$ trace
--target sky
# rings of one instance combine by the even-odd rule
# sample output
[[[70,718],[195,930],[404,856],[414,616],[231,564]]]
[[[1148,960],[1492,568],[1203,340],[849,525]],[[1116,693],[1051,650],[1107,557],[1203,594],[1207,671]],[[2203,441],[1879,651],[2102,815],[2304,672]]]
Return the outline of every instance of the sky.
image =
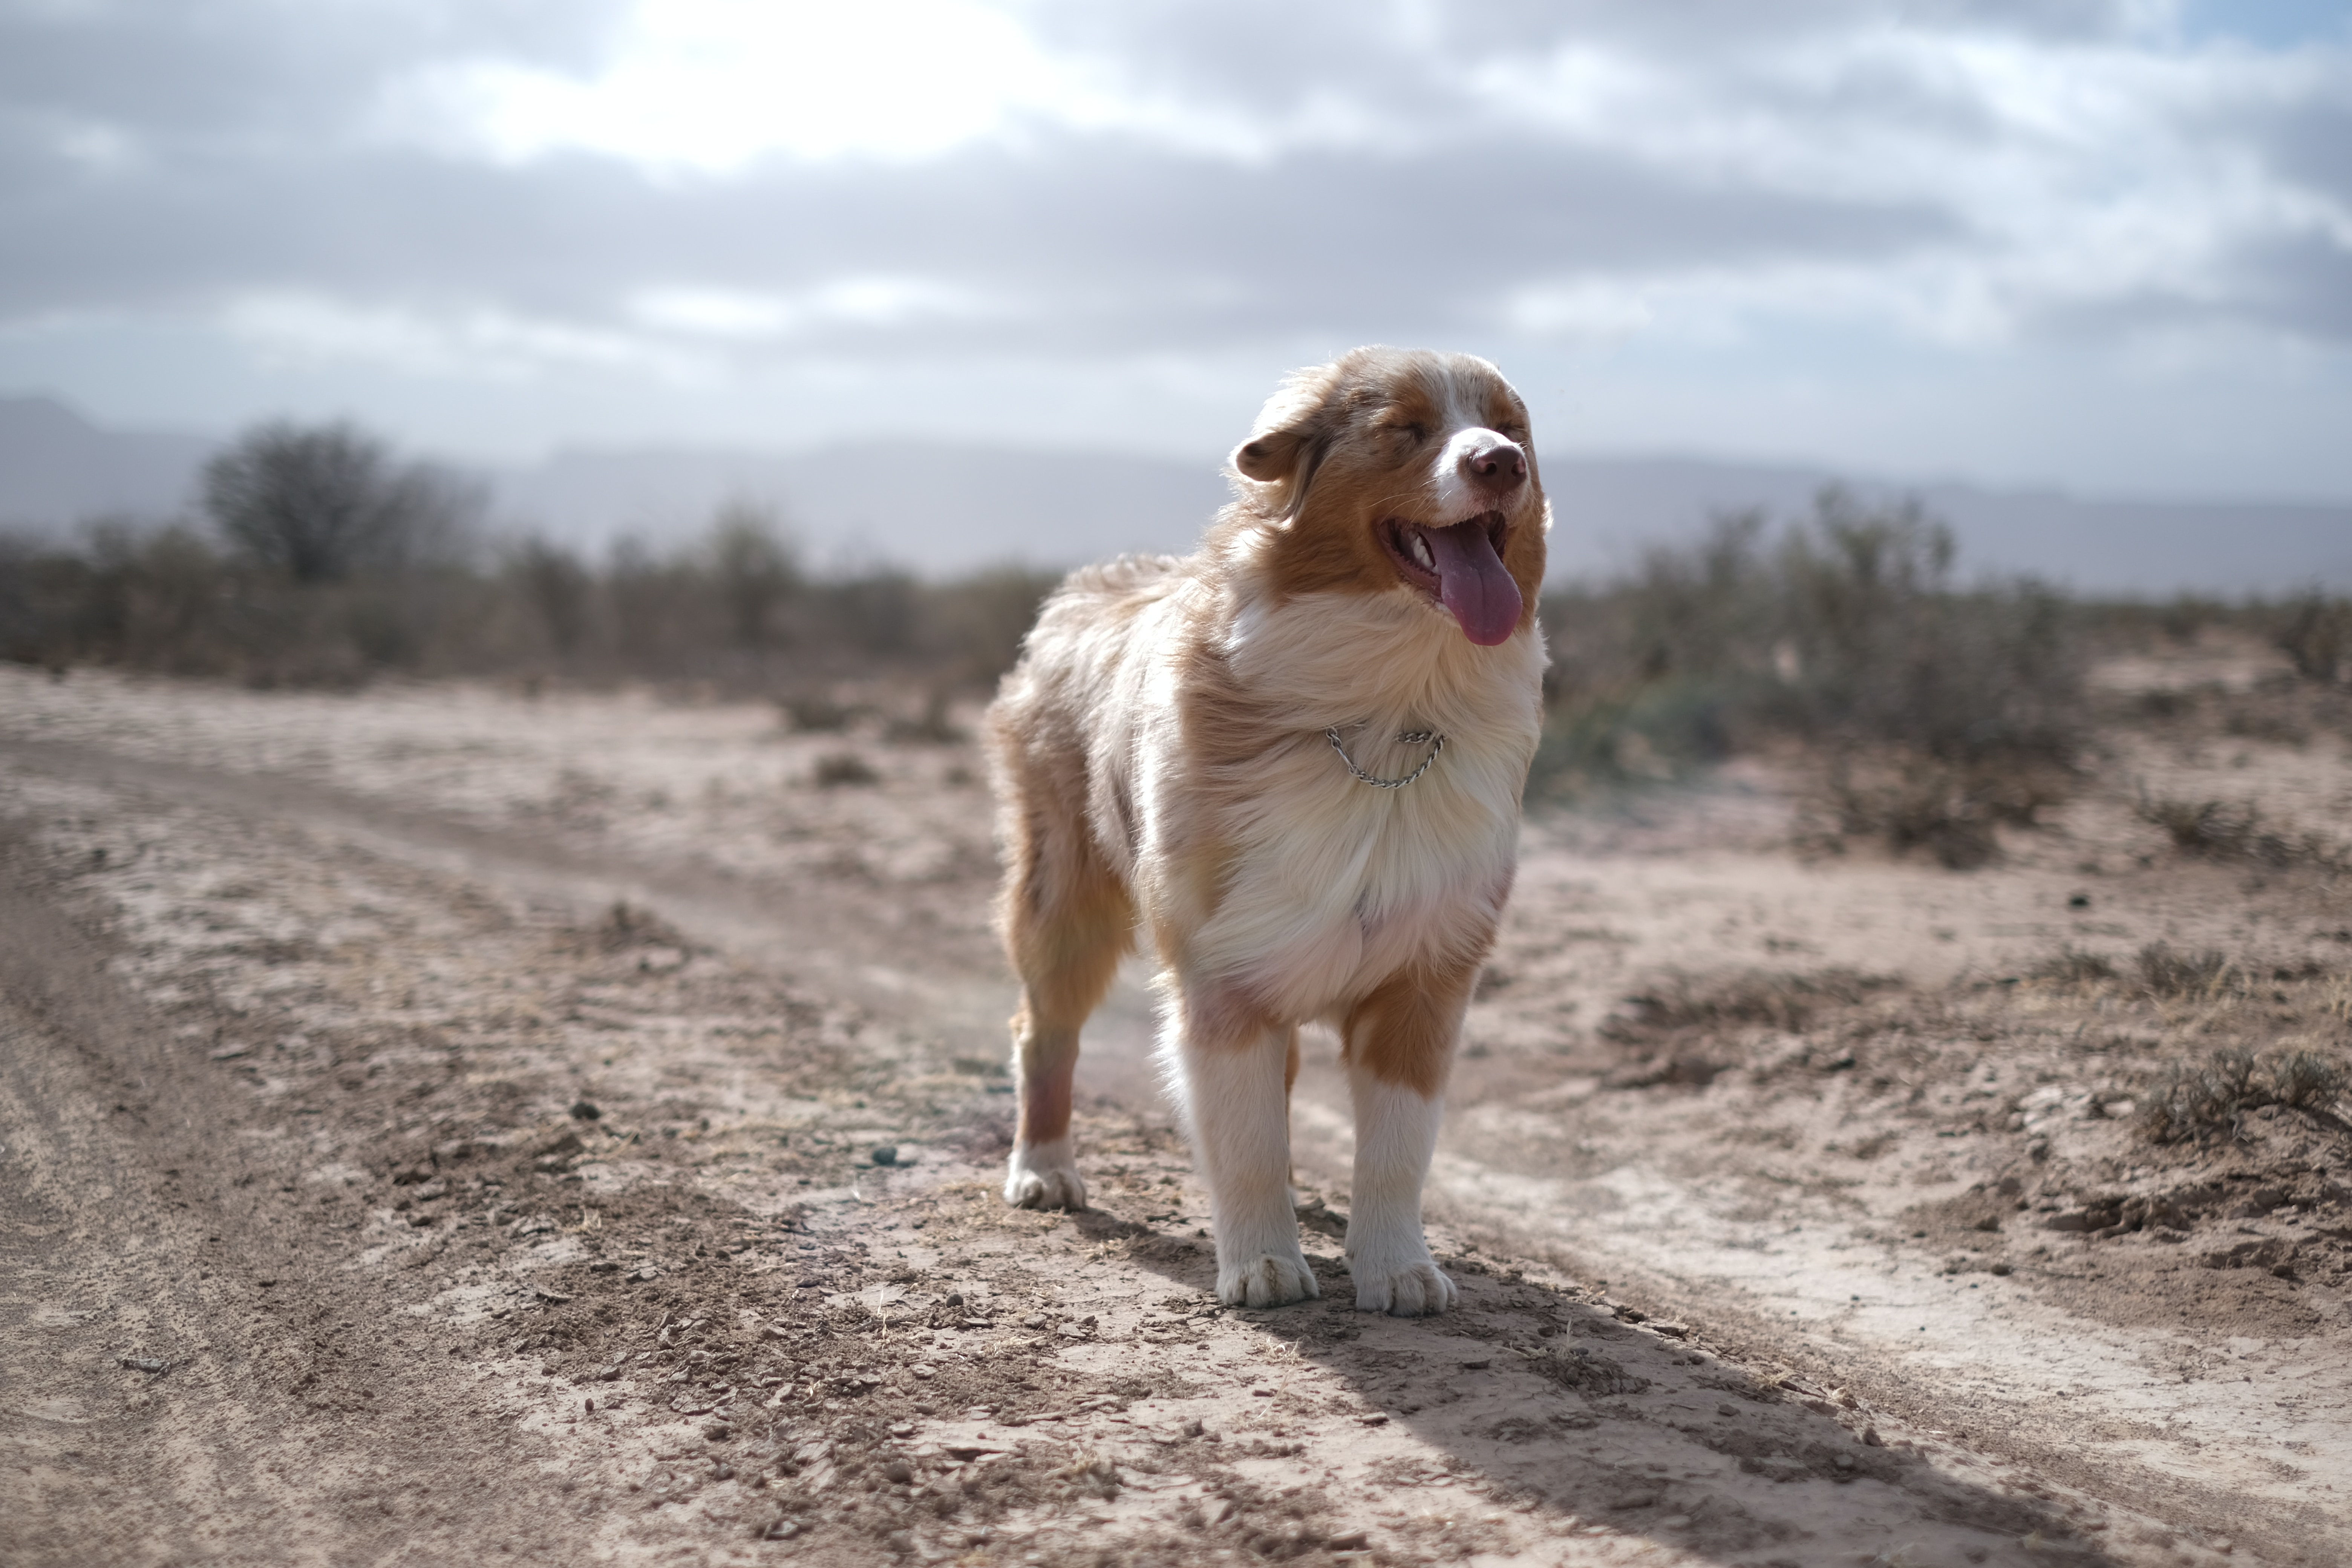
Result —
[[[1214,458],[1237,442],[1278,374],[1364,341],[1461,348],[1493,357],[1529,396],[1542,450],[1796,461],[1859,473],[2148,497],[2352,499],[2352,2],[1644,0],[1641,4],[1083,0],[0,0],[0,393],[54,394],[110,426],[225,433],[258,416],[353,417],[411,447],[467,461],[523,462],[562,447],[738,446],[790,451],[846,437],[958,440]]]

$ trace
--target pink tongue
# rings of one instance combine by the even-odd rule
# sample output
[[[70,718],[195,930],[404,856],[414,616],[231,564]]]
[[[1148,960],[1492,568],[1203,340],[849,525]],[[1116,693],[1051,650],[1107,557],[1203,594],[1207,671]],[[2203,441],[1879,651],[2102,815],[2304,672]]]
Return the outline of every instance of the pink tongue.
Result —
[[[1482,522],[1471,521],[1442,528],[1426,528],[1422,531],[1433,554],[1441,581],[1441,599],[1472,643],[1483,646],[1496,646],[1510,637],[1521,616],[1522,601],[1518,586],[1503,565]]]

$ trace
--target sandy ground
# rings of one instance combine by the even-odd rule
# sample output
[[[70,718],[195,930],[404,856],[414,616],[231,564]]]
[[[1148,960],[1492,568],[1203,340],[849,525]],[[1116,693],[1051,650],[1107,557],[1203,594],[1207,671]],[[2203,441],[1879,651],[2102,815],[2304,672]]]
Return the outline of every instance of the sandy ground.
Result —
[[[334,697],[0,670],[0,1560],[15,1563],[738,1562],[1181,1563],[1264,1560],[1780,1565],[2352,1562],[2352,1138],[2332,1110],[2266,1106],[2205,1137],[2152,1142],[2138,1119],[2174,1070],[2231,1047],[2344,1059],[2352,1001],[2352,883],[2322,862],[2352,800],[2352,758],[2335,699],[2284,686],[2259,649],[2203,647],[2110,667],[2111,725],[2095,784],[1988,868],[1961,874],[1820,836],[1792,763],[1529,822],[1519,895],[1473,1016],[1430,1205],[1463,1310],[1427,1322],[1360,1316],[1339,1286],[1349,1135],[1328,1040],[1311,1047],[1297,1111],[1299,1178],[1325,1301],[1259,1314],[1217,1308],[1203,1199],[1150,1078],[1143,974],[1129,976],[1088,1037],[1083,1144],[1096,1209],[1062,1217],[1005,1212],[992,1194],[1008,1125],[1003,1026],[1012,993],[987,934],[988,805],[969,745],[786,732],[771,708],[681,698],[436,685]],[[2134,809],[2140,798],[2257,804],[2272,834],[2240,855],[2187,856]]]

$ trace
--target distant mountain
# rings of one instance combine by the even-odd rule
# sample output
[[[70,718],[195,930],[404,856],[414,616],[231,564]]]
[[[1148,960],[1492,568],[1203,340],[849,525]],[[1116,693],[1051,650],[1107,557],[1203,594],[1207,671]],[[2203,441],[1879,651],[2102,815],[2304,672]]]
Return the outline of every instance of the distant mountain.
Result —
[[[1126,550],[1184,551],[1227,494],[1215,453],[1190,461],[1094,451],[1027,450],[910,440],[848,443],[793,455],[709,449],[562,450],[534,465],[485,471],[499,524],[597,552],[629,535],[661,550],[702,530],[719,505],[734,499],[773,507],[820,566],[891,562],[933,576],[1009,561],[1055,568]],[[1910,489],[1955,526],[1966,574],[2029,573],[2083,591],[2105,594],[2280,593],[2316,583],[2352,591],[2352,504],[2119,500],[1875,480],[1860,487],[1874,494]],[[1759,506],[1778,518],[1801,514],[1833,476],[1828,470],[1692,459],[1553,457],[1543,467],[1557,517],[1551,552],[1555,577],[1609,574],[1633,563],[1644,547],[1691,537],[1712,515]],[[109,510],[164,517],[187,506],[210,442],[201,437],[106,432],[50,398],[0,398],[0,527],[51,531]]]
[[[1186,551],[1228,493],[1215,458],[1194,463],[1085,451],[1022,450],[908,441],[849,443],[788,457],[720,451],[561,451],[537,466],[495,476],[498,510],[509,522],[571,542],[599,544],[627,535],[661,542],[699,531],[721,503],[740,500],[770,506],[823,564],[891,562],[933,576],[1007,562],[1058,567],[1123,551]]]
[[[188,435],[118,433],[102,430],[63,404],[42,396],[0,396],[0,527],[45,531],[86,518],[117,512],[152,518],[177,513],[192,502],[195,473],[216,442]]]

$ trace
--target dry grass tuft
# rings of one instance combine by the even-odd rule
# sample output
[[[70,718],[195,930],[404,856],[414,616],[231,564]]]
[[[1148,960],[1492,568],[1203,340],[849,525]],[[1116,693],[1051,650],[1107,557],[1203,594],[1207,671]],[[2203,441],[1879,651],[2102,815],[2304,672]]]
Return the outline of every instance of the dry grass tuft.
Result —
[[[688,941],[674,926],[654,911],[618,900],[610,906],[602,922],[589,934],[593,945],[602,952],[615,952],[646,946],[687,948]]]
[[[2165,830],[2175,847],[2186,854],[2220,861],[2256,864],[2282,869],[2303,866],[2339,872],[2347,868],[2347,851],[2312,834],[2294,834],[2265,826],[2257,808],[2249,803],[2193,802],[2173,797],[2152,797],[2142,794],[2137,807],[2139,817]]]
[[[1763,1025],[1793,1034],[1805,1030],[1823,1010],[1859,1004],[1874,992],[1899,984],[1896,980],[1841,967],[1806,973],[1753,971],[1704,983],[1686,976],[1668,976],[1647,991],[1624,998],[1633,1014],[1612,1018],[1599,1028],[1604,1037],[1622,1039],[1675,1031],[1738,1025]]]
[[[2092,984],[2115,979],[2116,971],[2112,961],[2102,955],[2075,949],[2071,946],[2061,947],[2057,953],[2036,963],[2027,972],[2030,978],[2075,984]]]
[[[2211,949],[2193,953],[2178,952],[2163,942],[2145,945],[2136,957],[2137,975],[2145,993],[2158,997],[2219,994],[2236,967],[2224,954]]]

